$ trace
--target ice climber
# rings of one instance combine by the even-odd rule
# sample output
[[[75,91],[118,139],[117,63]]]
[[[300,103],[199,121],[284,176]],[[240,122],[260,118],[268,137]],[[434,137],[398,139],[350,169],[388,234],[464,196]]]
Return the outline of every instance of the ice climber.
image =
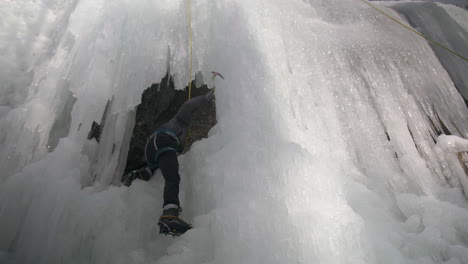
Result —
[[[174,117],[155,131],[156,132],[148,137],[145,149],[145,156],[147,165],[141,169],[130,172],[122,177],[122,181],[124,185],[128,186],[136,179],[149,180],[152,176],[155,170],[159,168],[163,175],[165,182],[163,198],[164,198],[163,211],[158,223],[160,229],[160,233],[166,234],[177,235],[184,233],[192,227],[179,217],[181,210],[179,199],[179,185],[180,179],[177,155],[183,151],[185,142],[194,111],[201,106],[207,104],[213,100],[214,96],[214,89],[207,93],[207,94],[193,98],[184,103],[180,109]]]

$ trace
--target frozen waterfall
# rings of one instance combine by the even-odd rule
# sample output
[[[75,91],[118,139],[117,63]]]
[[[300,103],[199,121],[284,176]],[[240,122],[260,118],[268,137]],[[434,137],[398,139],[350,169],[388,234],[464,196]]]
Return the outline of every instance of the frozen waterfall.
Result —
[[[451,54],[436,54],[427,42],[357,0],[192,0],[192,17],[194,69],[207,79],[213,69],[222,72],[226,80],[217,82],[216,99],[218,122],[207,138],[192,145],[191,151],[180,157],[183,217],[195,227],[179,238],[159,236],[156,224],[161,212],[163,181],[159,171],[149,182],[137,181],[129,188],[118,185],[133,126],[132,113],[146,88],[162,79],[169,70],[179,90],[189,82],[188,57],[187,0],[5,0],[0,3],[0,233],[0,263],[10,264],[153,263],[163,264],[316,263],[412,263],[468,264],[468,225],[467,176],[457,159],[457,153],[468,150],[468,108],[438,56],[447,56],[447,62],[455,61]],[[433,3],[429,8],[444,16],[432,18],[453,22],[460,34],[434,34],[444,37],[457,36],[457,45],[466,48],[468,27],[468,11]],[[100,120],[109,99],[110,106],[100,143],[85,139],[93,120]],[[405,19],[387,4],[379,6],[394,16]],[[89,170],[99,173],[93,184],[83,184],[93,177]]]

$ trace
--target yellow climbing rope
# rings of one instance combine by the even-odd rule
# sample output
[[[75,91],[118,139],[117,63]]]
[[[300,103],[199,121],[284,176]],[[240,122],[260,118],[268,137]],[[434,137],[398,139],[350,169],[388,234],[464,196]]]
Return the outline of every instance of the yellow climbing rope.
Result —
[[[404,24],[395,18],[378,8],[374,5],[365,0],[359,0],[361,1],[379,12],[392,20],[400,25],[413,32],[424,38],[428,41],[438,46],[455,55],[467,61],[468,61],[468,58],[460,54],[441,44],[435,41],[419,32]]]
[[[192,76],[192,35],[191,16],[191,0],[188,0],[188,24],[189,44],[189,76],[188,95],[188,99],[192,98],[191,97]]]
[[[192,99],[191,98],[192,78],[192,35],[191,16],[191,0],[188,0],[188,24],[189,44],[189,75],[188,94],[188,100]],[[187,138],[188,139],[192,137],[191,128],[189,128]],[[187,144],[186,146],[185,144],[183,152],[185,152],[187,148]]]

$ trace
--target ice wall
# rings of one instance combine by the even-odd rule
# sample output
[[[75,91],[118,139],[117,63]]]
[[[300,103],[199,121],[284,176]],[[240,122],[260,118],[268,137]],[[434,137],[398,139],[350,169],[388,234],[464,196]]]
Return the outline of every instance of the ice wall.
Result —
[[[463,193],[459,170],[450,163],[453,149],[464,149],[468,134],[467,109],[453,82],[426,41],[400,28],[360,2],[349,0],[192,1],[194,42],[194,69],[207,75],[212,69],[222,72],[227,80],[218,83],[216,93],[218,122],[207,139],[194,144],[191,151],[179,159],[181,165],[183,217],[196,227],[178,239],[158,236],[156,222],[161,210],[163,181],[159,172],[148,182],[137,181],[129,188],[114,185],[131,134],[133,111],[143,90],[152,82],[158,82],[168,70],[176,76],[176,86],[180,88],[188,82],[187,23],[187,1],[135,1],[57,0],[53,1],[21,1],[2,3],[0,12],[7,17],[0,25],[0,44],[3,81],[0,126],[2,133],[0,199],[0,263],[386,263],[466,263],[468,259],[468,204]],[[69,119],[59,109],[71,109],[68,134],[49,154],[46,143],[56,119]],[[85,140],[92,120],[100,120],[108,99],[112,102],[99,145]],[[457,136],[436,146],[438,133],[444,129]],[[95,181],[90,187],[82,183]]]
[[[465,44],[468,42],[468,16],[466,10],[450,6],[428,2],[413,3],[395,4],[392,7],[406,18],[410,24],[421,33],[455,51],[463,56],[468,57],[468,45]],[[448,72],[464,99],[468,102],[468,77],[466,73],[468,70],[468,61],[462,59],[450,53],[436,45],[431,44],[431,46],[441,62]]]

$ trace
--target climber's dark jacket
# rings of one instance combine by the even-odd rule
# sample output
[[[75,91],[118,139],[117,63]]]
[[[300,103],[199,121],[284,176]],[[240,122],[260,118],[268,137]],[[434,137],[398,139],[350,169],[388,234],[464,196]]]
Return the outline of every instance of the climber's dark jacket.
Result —
[[[207,92],[207,94],[193,98],[184,103],[176,115],[170,120],[166,123],[162,125],[159,129],[167,129],[171,131],[176,135],[178,139],[180,144],[179,149],[183,150],[189,127],[191,123],[192,119],[192,114],[194,110],[201,106],[210,102],[214,97],[214,91]]]

